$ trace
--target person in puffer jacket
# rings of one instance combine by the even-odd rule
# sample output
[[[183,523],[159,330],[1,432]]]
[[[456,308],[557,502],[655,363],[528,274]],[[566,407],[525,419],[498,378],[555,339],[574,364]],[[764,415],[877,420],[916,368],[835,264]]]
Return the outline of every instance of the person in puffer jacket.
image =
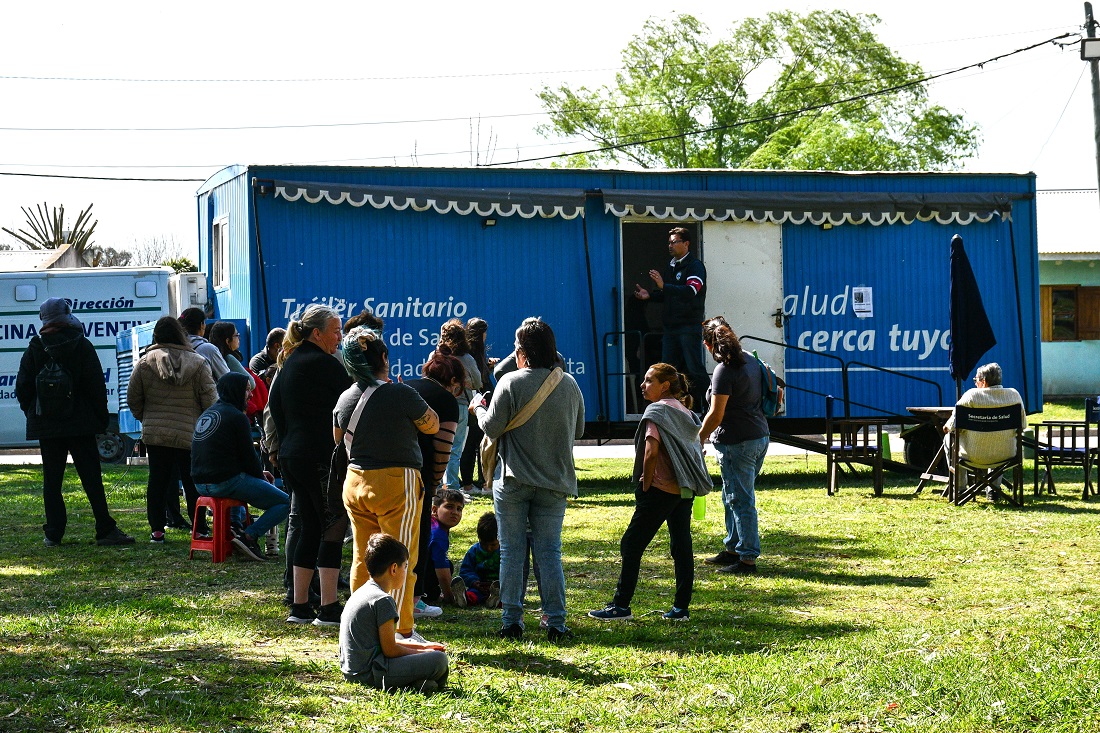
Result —
[[[190,521],[195,523],[196,488],[191,476],[191,446],[193,433],[199,416],[217,400],[210,366],[205,359],[194,351],[180,323],[174,318],[165,316],[154,325],[153,342],[134,368],[127,390],[127,403],[134,417],[142,422],[142,439],[147,449],[149,468],[147,491],[147,515],[151,530],[151,543],[164,543],[165,511],[165,496],[177,474],[183,485]],[[201,518],[196,533],[205,534],[204,523]]]

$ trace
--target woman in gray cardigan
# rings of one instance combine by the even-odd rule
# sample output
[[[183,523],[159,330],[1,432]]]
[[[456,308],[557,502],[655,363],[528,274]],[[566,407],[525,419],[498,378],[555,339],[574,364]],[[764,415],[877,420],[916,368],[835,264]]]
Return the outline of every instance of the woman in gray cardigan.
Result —
[[[577,483],[572,454],[574,440],[582,436],[584,429],[584,405],[580,389],[572,377],[555,369],[556,341],[551,327],[537,318],[526,319],[516,332],[516,356],[519,369],[502,377],[487,408],[481,395],[475,395],[470,407],[482,430],[491,438],[499,438],[497,470],[494,480],[494,507],[498,522],[501,557],[500,583],[503,612],[500,637],[518,639],[523,635],[522,605],[528,522],[531,528],[533,557],[541,569],[541,596],[543,613],[547,615],[549,642],[559,642],[572,637],[565,624],[565,583],[561,557],[561,533],[568,497],[577,495]],[[561,379],[528,421],[518,427],[504,431],[513,417],[532,399],[548,378]]]

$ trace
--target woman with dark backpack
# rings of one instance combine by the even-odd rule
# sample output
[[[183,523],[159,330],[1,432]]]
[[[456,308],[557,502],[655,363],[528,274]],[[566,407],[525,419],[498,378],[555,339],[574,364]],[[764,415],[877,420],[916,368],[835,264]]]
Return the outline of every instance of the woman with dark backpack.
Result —
[[[769,443],[769,427],[761,406],[764,387],[762,371],[758,360],[744,354],[740,341],[724,317],[718,316],[703,323],[704,344],[718,364],[713,373],[709,393],[709,407],[700,432],[701,443],[714,432],[713,444],[718,452],[722,478],[726,534],[723,550],[703,561],[719,567],[718,572],[733,574],[753,574],[757,572],[756,560],[760,553],[760,544],[755,496],[755,482],[761,470]]]
[[[39,441],[43,468],[43,496],[46,519],[43,529],[47,548],[60,545],[66,528],[67,516],[62,490],[67,457],[71,456],[95,518],[97,545],[133,545],[134,539],[119,530],[108,509],[102,478],[96,435],[108,429],[108,401],[102,366],[92,344],[84,335],[82,324],[72,313],[69,302],[57,297],[47,299],[40,307],[41,330],[30,342],[22,357],[16,381],[16,397],[27,419],[26,438]],[[52,364],[53,397],[39,391],[40,376]]]

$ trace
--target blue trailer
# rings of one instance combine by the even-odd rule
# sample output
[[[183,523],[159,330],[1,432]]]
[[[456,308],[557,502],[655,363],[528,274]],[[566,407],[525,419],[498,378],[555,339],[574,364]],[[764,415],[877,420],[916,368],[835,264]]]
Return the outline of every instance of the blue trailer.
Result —
[[[1029,413],[1042,409],[1034,174],[833,173],[717,170],[643,171],[280,166],[231,166],[211,177],[197,192],[200,269],[207,273],[216,318],[246,319],[251,325],[251,352],[261,348],[268,328],[282,326],[310,303],[326,303],[346,317],[368,307],[385,320],[394,376],[414,377],[432,349],[442,321],[477,316],[488,320],[491,356],[510,352],[514,329],[524,316],[539,315],[554,327],[560,350],[584,394],[590,436],[630,434],[641,407],[635,385],[646,365],[659,359],[660,313],[631,298],[635,282],[651,288],[646,272],[667,262],[667,229],[684,225],[694,232],[693,246],[708,268],[707,313],[725,315],[739,334],[789,382],[787,413],[772,422],[775,431],[797,435],[821,431],[827,394],[841,399],[848,414],[908,420],[908,406],[953,404],[956,390],[948,370],[949,323],[948,306],[949,244],[954,233],[964,238],[998,342],[985,358],[1002,364],[1006,384],[1019,388]]]

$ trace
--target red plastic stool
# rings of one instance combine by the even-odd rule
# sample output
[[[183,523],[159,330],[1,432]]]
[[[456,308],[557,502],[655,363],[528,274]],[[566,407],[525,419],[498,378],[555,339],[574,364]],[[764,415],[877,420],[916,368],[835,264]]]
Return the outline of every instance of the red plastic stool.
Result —
[[[246,507],[245,525],[250,524],[251,517],[247,514],[247,504],[236,499],[205,496],[198,496],[195,513],[196,519],[205,508],[209,508],[213,516],[210,525],[211,539],[201,539],[196,534],[196,529],[200,523],[196,521],[193,525],[189,559],[193,557],[195,551],[210,551],[213,563],[223,563],[231,553],[233,536],[230,525],[230,510],[236,507]]]

